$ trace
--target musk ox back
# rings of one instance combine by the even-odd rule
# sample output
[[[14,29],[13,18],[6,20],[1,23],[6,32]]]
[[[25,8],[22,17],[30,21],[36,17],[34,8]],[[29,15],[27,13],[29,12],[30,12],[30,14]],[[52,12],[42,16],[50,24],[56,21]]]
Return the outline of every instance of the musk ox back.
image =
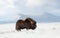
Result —
[[[16,23],[16,30],[26,29],[30,29],[34,30],[36,27],[36,21],[34,21],[34,20],[30,18],[26,18],[25,20],[18,20]]]

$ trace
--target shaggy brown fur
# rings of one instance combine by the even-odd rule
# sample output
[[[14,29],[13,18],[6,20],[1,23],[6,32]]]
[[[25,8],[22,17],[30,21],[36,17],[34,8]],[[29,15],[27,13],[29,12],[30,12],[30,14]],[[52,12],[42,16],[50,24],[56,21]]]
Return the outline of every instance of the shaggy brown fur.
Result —
[[[26,21],[29,21],[30,23],[30,28],[28,29],[33,29],[33,31],[36,27],[36,21],[30,18],[26,18],[25,22]]]
[[[30,29],[34,30],[36,27],[36,21],[35,21],[30,18],[26,18],[25,20],[18,20],[16,23],[16,30],[26,29]]]

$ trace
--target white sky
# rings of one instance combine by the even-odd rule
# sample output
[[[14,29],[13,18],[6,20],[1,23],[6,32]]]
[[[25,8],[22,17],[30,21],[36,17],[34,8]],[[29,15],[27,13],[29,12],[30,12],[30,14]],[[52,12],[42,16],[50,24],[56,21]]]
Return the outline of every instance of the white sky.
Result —
[[[25,2],[25,6],[29,8],[26,11],[29,11],[28,13],[24,13],[25,10],[26,8],[23,8],[23,10],[22,11],[16,8],[20,8],[20,7],[16,7],[15,4],[17,4],[17,6],[20,6],[17,3],[15,3],[17,1],[17,2],[20,2],[23,3],[22,0],[0,0],[0,15],[2,17],[3,16],[4,17],[4,16],[8,16],[9,14],[12,14],[12,15],[18,14],[18,11],[17,10],[19,10],[19,13],[26,14],[27,15],[29,14],[29,15],[40,15],[43,14],[44,12],[47,12],[52,14],[55,14],[56,15],[57,14],[57,15],[60,15],[60,9],[56,9],[57,4],[56,1],[53,0],[23,0]],[[40,11],[37,11],[35,10],[35,11],[33,11],[34,9],[37,9],[39,7],[39,9],[38,10],[40,10]],[[31,9],[30,8],[32,8],[33,9],[31,13]],[[36,7],[36,8],[32,8],[32,7]],[[22,4],[21,4],[22,5]],[[23,6],[22,7],[23,7]],[[22,9],[22,8],[21,8]],[[28,10],[29,9],[29,10]]]
[[[41,6],[43,4],[44,0],[26,0],[26,5],[29,6],[34,6],[32,5],[36,6],[40,6],[39,5]]]
[[[14,9],[14,5],[13,4],[14,4],[12,0],[0,0],[0,16],[5,16],[5,15],[10,14],[9,12],[11,12],[12,9]],[[8,11],[9,11],[9,12]]]
[[[11,13],[9,13],[9,12],[12,12],[14,14],[15,13],[14,10],[17,11],[15,10],[15,6],[14,6],[14,0],[0,0],[0,16],[5,16],[5,15],[11,14]],[[26,4],[27,6],[29,5],[30,6],[34,5],[36,6],[39,5],[39,4],[42,5],[42,3],[41,0],[25,0],[26,1]],[[13,10],[12,9],[13,9]],[[9,11],[9,12],[8,12]]]

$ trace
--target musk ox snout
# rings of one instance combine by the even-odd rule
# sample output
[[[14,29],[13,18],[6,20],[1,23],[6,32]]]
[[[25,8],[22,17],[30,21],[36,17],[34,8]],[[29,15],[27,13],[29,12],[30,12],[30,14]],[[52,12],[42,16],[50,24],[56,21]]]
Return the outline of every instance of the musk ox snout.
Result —
[[[16,30],[27,29],[32,29],[32,30],[36,29],[37,25],[36,27],[36,21],[30,18],[26,18],[25,20],[18,20],[16,23]]]

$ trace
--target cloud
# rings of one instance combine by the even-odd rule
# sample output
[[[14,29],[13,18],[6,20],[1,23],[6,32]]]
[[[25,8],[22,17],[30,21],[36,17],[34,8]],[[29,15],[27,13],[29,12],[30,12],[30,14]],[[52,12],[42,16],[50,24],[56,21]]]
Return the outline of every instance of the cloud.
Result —
[[[59,0],[49,0],[47,6],[45,7],[45,11],[54,15],[59,16],[60,16],[60,5],[58,4],[60,4]]]
[[[33,15],[37,16],[38,15],[42,15],[44,12],[44,8],[43,10],[45,3],[46,5],[46,0],[17,0],[19,1],[15,1],[15,5],[17,10],[19,11],[17,12],[27,15]]]
[[[15,15],[16,13],[15,14],[15,10],[16,12],[15,7],[13,3],[15,3],[11,0],[0,0],[0,18],[4,18],[10,15],[11,17],[11,15]]]
[[[41,15],[44,14],[45,12],[50,13],[57,16],[60,16],[60,2],[59,2],[60,0],[24,0],[24,1],[21,1],[21,2],[19,1],[19,2],[17,1],[17,10],[19,10],[20,13],[22,13],[22,14],[26,14],[26,15]],[[20,2],[20,3],[19,2]]]
[[[40,4],[40,6],[44,4],[44,0],[26,0],[26,6],[39,6]]]
[[[57,1],[59,0],[7,0],[3,1],[5,0],[0,0],[0,18],[4,17],[2,18],[4,18],[8,16],[8,17],[19,14],[31,15],[35,15],[35,16],[44,14],[45,12],[50,13],[56,15],[60,15],[60,4],[59,6],[60,2]]]

